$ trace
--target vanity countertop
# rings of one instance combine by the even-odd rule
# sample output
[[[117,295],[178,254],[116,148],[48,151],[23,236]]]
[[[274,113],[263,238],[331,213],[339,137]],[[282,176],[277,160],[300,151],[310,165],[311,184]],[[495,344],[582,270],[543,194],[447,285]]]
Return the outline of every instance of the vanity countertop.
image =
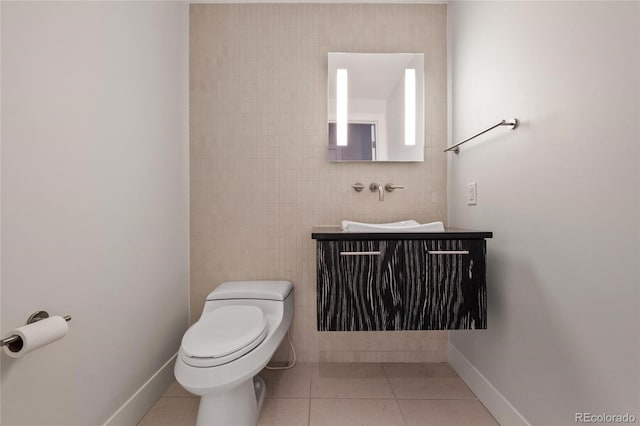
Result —
[[[344,231],[340,226],[314,226],[312,229],[312,239],[319,240],[412,240],[435,239],[479,239],[492,238],[493,232],[471,230],[467,229],[450,227],[445,227],[445,232],[348,232]]]

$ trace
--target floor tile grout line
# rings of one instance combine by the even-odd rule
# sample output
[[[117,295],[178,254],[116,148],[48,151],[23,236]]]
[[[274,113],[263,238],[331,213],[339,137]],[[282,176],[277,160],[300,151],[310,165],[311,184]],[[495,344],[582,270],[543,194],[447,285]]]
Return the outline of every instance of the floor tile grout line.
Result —
[[[318,363],[315,362],[311,363],[309,382],[309,390],[308,409],[308,413],[307,426],[310,426],[311,422],[310,423],[311,413],[311,402],[312,392],[313,374],[317,364]]]
[[[341,399],[360,400],[396,400],[396,398],[392,396],[332,396],[334,397],[328,396],[320,396],[318,397],[311,397],[312,400],[316,399],[331,400]]]
[[[414,398],[403,398],[399,399],[389,398],[380,398],[358,397],[341,397],[335,398],[323,397],[321,398],[311,398],[317,400],[344,400],[359,401],[364,400],[387,401],[457,401],[455,402],[464,401],[474,401],[481,402],[475,399],[453,398],[420,398],[422,399]],[[305,399],[303,398],[282,398],[285,399]]]
[[[394,398],[394,401],[400,413],[401,418],[404,425],[407,426],[407,421],[401,408],[396,394],[391,383],[391,381],[383,362],[382,362],[381,366],[389,387]]]
[[[396,401],[395,399],[391,398],[315,398],[316,400],[331,401],[341,400],[350,401]]]
[[[277,397],[269,397],[264,399],[288,399],[303,400],[310,399],[309,397],[299,396],[300,397],[292,396],[281,396]]]
[[[189,399],[193,399],[200,398],[197,396],[184,396],[168,395],[164,395],[160,398],[178,398]]]
[[[381,366],[382,369],[390,389],[392,394],[397,401],[397,395],[396,395],[386,370],[384,366],[384,363],[382,363]]]
[[[451,398],[436,397],[432,398],[400,398],[397,400],[404,401],[480,401],[476,398],[461,398],[459,397],[455,398]]]
[[[348,395],[341,395],[337,396],[314,396],[309,399],[386,399],[391,399],[395,400],[397,399],[393,395],[385,396],[372,396],[366,395],[368,396]],[[411,398],[414,399],[434,399],[432,398]],[[405,399],[407,398],[401,398],[397,400]]]

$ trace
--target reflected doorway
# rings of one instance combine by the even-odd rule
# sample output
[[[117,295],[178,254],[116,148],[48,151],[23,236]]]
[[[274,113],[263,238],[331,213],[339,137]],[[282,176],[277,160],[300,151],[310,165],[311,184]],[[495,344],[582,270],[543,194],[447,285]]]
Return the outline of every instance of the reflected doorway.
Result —
[[[337,127],[335,122],[329,122],[328,125],[329,140],[328,161],[377,161],[376,157],[377,123],[373,122],[364,123],[348,123],[347,146],[337,146]]]

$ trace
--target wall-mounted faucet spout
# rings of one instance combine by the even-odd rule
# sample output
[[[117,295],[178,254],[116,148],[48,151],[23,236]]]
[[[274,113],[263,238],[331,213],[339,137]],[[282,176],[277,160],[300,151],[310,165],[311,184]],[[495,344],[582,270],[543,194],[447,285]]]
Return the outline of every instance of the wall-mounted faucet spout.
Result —
[[[382,184],[372,183],[371,183],[369,187],[372,192],[374,192],[378,191],[379,195],[379,201],[384,201],[384,187]]]

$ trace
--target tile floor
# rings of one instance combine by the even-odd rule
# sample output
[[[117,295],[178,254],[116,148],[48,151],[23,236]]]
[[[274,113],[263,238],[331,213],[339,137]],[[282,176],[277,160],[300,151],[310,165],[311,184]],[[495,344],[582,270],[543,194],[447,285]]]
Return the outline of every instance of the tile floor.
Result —
[[[261,374],[267,385],[267,394],[258,425],[263,426],[318,426],[361,425],[365,426],[424,425],[446,426],[451,425],[480,426],[498,424],[447,363],[424,364],[324,363],[298,363],[292,370],[264,370]],[[142,419],[138,426],[189,426],[195,424],[199,400],[174,383],[163,396]]]

